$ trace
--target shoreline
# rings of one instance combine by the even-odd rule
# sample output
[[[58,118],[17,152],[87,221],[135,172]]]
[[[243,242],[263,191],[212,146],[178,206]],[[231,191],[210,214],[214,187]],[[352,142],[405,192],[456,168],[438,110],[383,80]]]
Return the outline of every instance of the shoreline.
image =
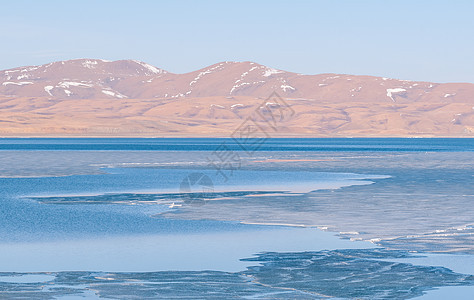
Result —
[[[126,138],[149,139],[167,139],[171,138],[180,139],[232,139],[231,133],[219,135],[179,134],[162,135],[158,134],[140,135],[131,134],[125,135],[78,135],[68,134],[64,135],[48,134],[42,134],[24,135],[20,134],[4,135],[0,135],[0,139],[31,139],[52,138],[56,139],[81,138],[87,139],[89,138],[106,139],[108,138],[113,139]],[[422,135],[347,135],[320,135],[283,134],[279,135],[275,135],[267,139],[349,139],[370,139],[374,138],[383,139],[392,139],[396,138],[411,139],[425,139],[448,138],[458,139],[463,138],[467,139],[474,138],[474,135],[436,135],[432,134]]]

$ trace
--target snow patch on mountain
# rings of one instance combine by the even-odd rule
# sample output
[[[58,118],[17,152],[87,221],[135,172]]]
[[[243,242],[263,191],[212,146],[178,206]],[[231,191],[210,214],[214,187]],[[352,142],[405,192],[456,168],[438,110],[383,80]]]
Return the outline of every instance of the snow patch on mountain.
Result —
[[[198,82],[204,75],[213,73],[213,72],[217,70],[221,70],[223,66],[226,63],[221,63],[216,66],[201,72],[189,83],[189,86],[191,86]]]
[[[16,85],[20,86],[25,85],[33,84],[33,82],[14,82],[6,81],[8,82],[3,82],[2,84],[3,86],[10,85]]]
[[[284,73],[283,71],[272,68],[269,68],[267,67],[264,72],[263,76],[266,77],[267,77],[277,74]]]
[[[280,104],[273,102],[266,102],[265,105],[268,106],[280,106]]]
[[[240,79],[239,79],[235,81],[233,86],[230,91],[229,94],[230,95],[237,89],[243,86],[247,85],[251,85],[252,83],[247,82],[243,82],[244,79],[249,73],[250,72],[258,68],[259,67],[252,67],[250,70],[245,72],[241,74]],[[254,81],[253,85],[255,83]]]
[[[121,99],[124,98],[128,98],[128,97],[117,92],[116,92],[109,90],[102,90],[101,92],[106,95]]]
[[[251,70],[250,68],[248,72],[250,73],[251,72],[259,68],[257,67],[259,66],[255,66],[251,68]]]
[[[250,83],[244,82],[236,84],[231,88],[231,89],[229,93],[230,96],[236,89],[237,89],[241,87],[246,85],[250,85]]]
[[[98,62],[97,61],[87,60],[86,61],[82,63],[82,66],[89,69],[95,69],[96,65],[98,65]]]
[[[282,84],[280,88],[285,92],[288,90],[294,90],[292,91],[296,90],[295,88],[287,84]]]
[[[51,96],[53,96],[50,91],[55,87],[52,86],[45,86],[44,88],[45,92],[46,92]]]
[[[394,97],[393,99],[393,94],[406,92],[406,89],[400,88],[395,88],[391,89],[386,89],[387,94],[386,95],[391,99],[392,99],[393,102],[395,102]]]
[[[132,60],[132,61],[141,66],[145,68],[149,71],[153,73],[154,74],[160,74],[165,73],[165,71],[161,69],[159,69],[153,66],[143,62],[136,60]]]
[[[66,82],[61,82],[57,85],[60,87],[65,88],[70,88],[70,86],[79,87],[91,87],[94,85],[92,84],[87,84],[78,82],[64,81]]]
[[[17,75],[17,80],[26,79],[27,79],[32,76],[29,74],[23,74],[18,76]]]

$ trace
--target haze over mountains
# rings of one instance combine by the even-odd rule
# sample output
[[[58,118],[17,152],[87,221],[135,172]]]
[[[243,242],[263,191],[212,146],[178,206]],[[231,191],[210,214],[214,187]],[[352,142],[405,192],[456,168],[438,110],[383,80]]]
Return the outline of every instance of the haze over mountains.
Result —
[[[442,83],[418,82],[368,76],[333,74],[303,75],[271,68],[251,62],[223,62],[190,73],[175,74],[139,61],[132,60],[110,61],[94,59],[77,59],[38,66],[24,67],[0,71],[0,136],[213,136],[226,137],[236,130],[247,118],[257,115],[268,115],[284,110],[291,111],[291,116],[279,119],[270,132],[271,136],[296,136],[309,137],[332,136],[474,136],[474,83]],[[268,120],[257,120],[263,129],[268,127]]]

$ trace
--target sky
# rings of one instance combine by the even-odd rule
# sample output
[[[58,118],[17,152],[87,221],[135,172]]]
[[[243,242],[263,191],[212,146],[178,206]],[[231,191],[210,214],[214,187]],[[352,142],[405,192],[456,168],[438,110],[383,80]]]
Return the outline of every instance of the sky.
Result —
[[[52,1],[0,0],[0,70],[28,65],[38,65],[54,61],[81,58],[98,58],[111,60],[137,59],[175,73],[184,73],[196,70],[221,61],[252,61],[271,67],[304,74],[335,73],[382,76],[400,79],[441,82],[474,82],[474,1],[437,1],[409,0],[340,1],[336,0],[250,1],[190,1],[100,0]]]

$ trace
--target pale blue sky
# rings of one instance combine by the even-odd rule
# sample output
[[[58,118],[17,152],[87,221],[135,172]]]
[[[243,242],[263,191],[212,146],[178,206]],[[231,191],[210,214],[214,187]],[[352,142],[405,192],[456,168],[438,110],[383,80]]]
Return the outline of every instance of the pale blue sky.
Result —
[[[33,0],[0,1],[0,69],[77,58],[138,59],[173,72],[182,73],[195,70],[220,61],[254,61],[268,66],[306,74],[331,73],[366,74],[404,79],[444,82],[474,82],[474,1],[427,1],[417,0],[339,1],[335,0],[315,1],[135,1],[104,0],[59,1]]]

